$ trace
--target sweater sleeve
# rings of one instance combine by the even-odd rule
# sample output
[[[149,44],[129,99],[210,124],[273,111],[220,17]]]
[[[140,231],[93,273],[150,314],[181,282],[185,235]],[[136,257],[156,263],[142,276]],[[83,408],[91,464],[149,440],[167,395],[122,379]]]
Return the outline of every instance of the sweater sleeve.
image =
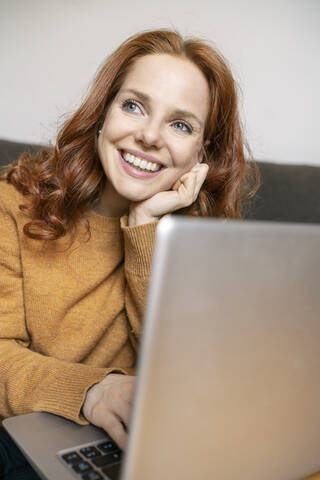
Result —
[[[125,299],[126,311],[130,325],[130,337],[136,349],[137,348],[138,340],[141,334],[141,328],[150,274],[151,265],[156,229],[158,221],[156,221],[132,227],[128,227],[128,218],[125,216],[121,218],[121,226],[124,237],[124,266],[126,282]]]
[[[18,230],[14,214],[0,202],[0,418],[29,413],[35,411],[46,411],[62,416],[81,424],[88,423],[81,413],[81,409],[87,390],[94,384],[102,380],[107,373],[116,372],[127,374],[133,374],[133,369],[109,368],[95,367],[83,364],[70,362],[40,354],[32,350],[32,345],[25,319],[25,313],[23,293],[23,277]]]

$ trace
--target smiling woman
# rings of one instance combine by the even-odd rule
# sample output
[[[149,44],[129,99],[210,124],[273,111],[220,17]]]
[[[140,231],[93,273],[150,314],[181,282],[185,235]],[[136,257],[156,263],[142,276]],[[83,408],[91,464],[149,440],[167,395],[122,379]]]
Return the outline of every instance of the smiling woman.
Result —
[[[203,160],[202,142],[205,122],[208,114],[209,98],[209,89],[206,79],[200,70],[191,61],[174,57],[167,54],[145,55],[136,60],[107,111],[98,141],[98,151],[100,160],[109,182],[107,183],[100,201],[100,210],[111,216],[122,215],[128,210],[130,202],[140,202],[139,210],[146,220],[156,220],[162,215],[185,205],[179,203],[179,189],[183,188],[180,178]],[[192,171],[197,172],[194,189],[198,192],[205,178],[208,166],[203,164]],[[117,196],[119,209],[110,209],[109,196]]]
[[[137,34],[125,41],[106,61],[98,72],[86,99],[58,133],[55,149],[44,150],[35,155],[23,154],[14,165],[10,165],[0,184],[0,418],[36,411],[50,412],[82,424],[91,423],[103,427],[121,448],[125,448],[135,382],[134,368],[141,332],[141,324],[157,223],[164,215],[172,213],[229,218],[240,218],[243,198],[254,191],[255,184],[248,181],[252,168],[245,157],[245,144],[239,119],[236,85],[225,60],[210,44],[198,39],[184,39],[175,31],[159,30]],[[0,476],[12,479],[18,462],[13,466],[0,456]]]
[[[106,163],[101,157],[99,131],[103,129],[103,140],[107,129],[113,135],[113,124],[107,120],[114,117],[119,106],[126,124],[136,124],[135,139],[130,141],[138,152],[149,154],[159,150],[159,142],[164,141],[164,120],[169,130],[177,130],[188,137],[175,137],[180,149],[190,147],[189,156],[194,155],[194,146],[202,150],[199,159],[209,167],[204,181],[204,168],[196,170],[201,173],[202,184],[192,197],[176,204],[172,211],[194,215],[234,218],[240,217],[243,199],[254,192],[256,188],[257,170],[245,160],[245,148],[250,158],[250,151],[244,138],[239,117],[236,83],[224,58],[210,44],[198,39],[183,39],[177,32],[161,30],[142,33],[129,38],[109,57],[98,72],[87,97],[80,107],[59,132],[54,151],[43,151],[35,162],[25,155],[19,159],[19,165],[9,172],[10,182],[30,193],[29,203],[24,208],[32,220],[25,226],[24,232],[33,238],[56,239],[73,230],[79,222],[85,222],[84,212],[91,208],[107,212],[107,199],[111,185],[106,188],[108,177],[105,173]],[[158,155],[151,155],[152,163],[157,164]],[[172,188],[172,199],[176,189],[167,184],[166,189]],[[161,158],[165,147],[161,146]],[[151,137],[160,134],[156,140]],[[161,177],[168,176],[161,171]],[[183,77],[188,74],[188,81]],[[127,207],[124,201],[123,210]]]

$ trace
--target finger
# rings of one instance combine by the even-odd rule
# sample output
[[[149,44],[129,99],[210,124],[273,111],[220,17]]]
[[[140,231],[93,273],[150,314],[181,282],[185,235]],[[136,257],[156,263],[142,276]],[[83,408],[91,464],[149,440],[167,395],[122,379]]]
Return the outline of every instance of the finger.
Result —
[[[202,164],[198,163],[188,172],[180,179],[183,186],[180,187],[179,191],[182,201],[185,206],[191,205],[197,198],[202,185],[207,175],[209,168],[207,164]]]
[[[194,165],[193,170],[197,170],[197,169],[201,168],[202,164],[199,162],[198,162]]]
[[[197,171],[195,170],[191,170],[185,177],[182,182],[188,192],[193,193],[196,182],[197,175]]]
[[[192,169],[183,175],[182,176],[180,179],[180,184],[181,184],[188,180],[189,176],[190,178],[194,172]]]
[[[183,175],[182,176],[179,180],[181,184],[182,183],[185,182],[191,175],[198,172],[199,168],[201,168],[201,164],[200,163],[196,163],[190,170]]]
[[[188,171],[179,178],[181,179],[179,179],[181,183],[184,183],[193,177],[197,171],[198,167],[196,164],[195,166]]]
[[[121,400],[117,402],[116,402],[111,405],[110,406],[113,413],[124,423],[126,427],[128,427],[131,415],[132,407],[127,401]]]
[[[127,427],[128,425],[132,408],[136,379],[135,377],[127,377],[126,381],[121,382],[117,387],[109,390],[109,406],[112,412],[116,414],[124,423]]]
[[[181,207],[189,206],[193,202],[196,183],[196,173],[191,171],[183,177],[185,177],[184,179],[182,176],[181,180],[183,180],[181,185],[178,191],[180,199],[181,205]]]
[[[195,195],[195,199],[197,198],[200,190],[206,178],[209,168],[207,164],[202,164],[204,165],[200,165],[200,167],[197,173],[195,188],[194,195]]]
[[[172,188],[172,190],[177,191],[179,188],[181,184],[181,182],[179,178],[175,183]]]
[[[121,450],[124,450],[127,442],[127,434],[120,420],[117,416],[113,414],[109,414],[105,419],[102,425],[102,427],[106,432],[116,443]]]
[[[206,164],[202,164],[198,163],[193,167],[192,172],[196,173],[198,176],[199,172],[203,172],[203,171],[207,172],[208,168],[208,165]]]

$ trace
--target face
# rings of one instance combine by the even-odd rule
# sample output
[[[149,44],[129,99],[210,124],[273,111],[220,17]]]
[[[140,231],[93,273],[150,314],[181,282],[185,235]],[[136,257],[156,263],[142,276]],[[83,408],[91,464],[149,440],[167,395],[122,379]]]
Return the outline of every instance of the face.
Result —
[[[113,192],[118,201],[125,200],[129,202],[143,201],[161,191],[170,190],[177,180],[197,163],[202,161],[202,148],[203,134],[208,111],[209,99],[209,88],[203,73],[191,61],[164,54],[143,56],[133,64],[118,93],[108,110],[98,141],[98,150],[101,163],[108,179],[106,189]]]

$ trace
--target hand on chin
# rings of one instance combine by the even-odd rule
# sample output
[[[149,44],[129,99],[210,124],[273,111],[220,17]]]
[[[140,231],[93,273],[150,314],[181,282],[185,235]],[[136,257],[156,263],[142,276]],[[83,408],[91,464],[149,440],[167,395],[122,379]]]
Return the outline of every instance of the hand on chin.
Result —
[[[191,170],[183,175],[174,185],[172,190],[159,192],[146,200],[131,203],[128,222],[129,226],[135,226],[157,220],[164,215],[175,211],[176,210],[189,206],[195,201],[199,193],[201,187],[206,177],[208,170],[208,164],[196,164]]]

